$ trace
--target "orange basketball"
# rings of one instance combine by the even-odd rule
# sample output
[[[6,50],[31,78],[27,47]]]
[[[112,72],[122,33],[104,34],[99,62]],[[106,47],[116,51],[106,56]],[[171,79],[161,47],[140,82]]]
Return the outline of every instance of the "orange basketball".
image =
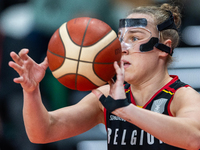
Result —
[[[65,23],[58,28],[52,36],[49,42],[48,47],[47,56],[49,64],[49,67],[53,75],[60,83],[69,88],[75,90],[84,91],[88,91],[103,85],[107,83],[115,74],[115,70],[113,65],[114,61],[120,61],[121,55],[121,47],[120,43],[116,34],[109,25],[102,21],[94,18],[84,17],[80,17],[71,20]]]

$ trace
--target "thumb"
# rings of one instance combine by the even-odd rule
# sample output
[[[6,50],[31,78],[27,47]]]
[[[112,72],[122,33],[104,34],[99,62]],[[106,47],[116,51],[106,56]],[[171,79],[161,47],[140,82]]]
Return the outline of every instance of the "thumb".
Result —
[[[46,56],[44,60],[40,65],[46,70],[48,66],[49,66],[47,57]]]
[[[92,92],[99,100],[100,98],[103,94],[100,90],[96,89],[93,89]]]

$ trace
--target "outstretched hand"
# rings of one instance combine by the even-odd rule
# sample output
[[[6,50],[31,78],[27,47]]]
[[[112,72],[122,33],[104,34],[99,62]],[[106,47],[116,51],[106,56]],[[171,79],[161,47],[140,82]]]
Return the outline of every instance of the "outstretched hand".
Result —
[[[22,87],[25,91],[30,92],[34,91],[37,86],[42,79],[44,78],[45,72],[48,66],[48,62],[46,57],[45,59],[42,63],[38,64],[28,56],[29,49],[23,49],[19,52],[18,56],[15,52],[11,52],[10,55],[13,60],[9,62],[9,66],[15,70],[19,75],[19,77],[13,79],[14,82],[17,83],[21,84]]]

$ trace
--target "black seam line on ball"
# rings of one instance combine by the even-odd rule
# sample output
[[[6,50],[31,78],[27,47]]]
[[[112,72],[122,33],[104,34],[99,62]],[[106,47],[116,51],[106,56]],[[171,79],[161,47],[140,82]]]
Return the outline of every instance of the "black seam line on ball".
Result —
[[[83,36],[81,46],[80,45],[80,50],[78,58],[77,66],[76,71],[75,84],[75,88],[77,91],[77,76],[79,65],[81,55],[82,49],[83,44],[87,30],[89,25],[92,18],[90,18],[88,22]]]
[[[67,32],[72,43],[77,46],[82,46],[84,48],[90,47],[96,44],[103,39],[109,34],[113,31],[112,29],[103,37],[101,39],[94,43],[90,45],[86,46],[80,45],[74,42],[71,37],[68,31],[68,30],[67,28]],[[115,39],[118,38],[117,36]],[[111,43],[112,43],[112,42],[111,41]]]
[[[115,62],[106,62],[108,63],[104,62],[106,63],[100,62],[93,62],[80,60],[75,59],[62,56],[52,52],[48,49],[49,52],[57,56],[62,58],[71,60],[76,61],[87,63],[100,64],[112,64]]]
[[[107,45],[100,50],[98,52],[95,56],[93,60],[93,63],[94,61],[98,55],[100,53],[106,48],[112,44],[118,37],[117,37]],[[99,63],[100,64],[113,64],[115,62],[110,62],[112,63]],[[94,64],[96,64],[95,62]],[[98,64],[98,63],[97,63],[97,64]]]
[[[102,40],[114,30],[111,29],[107,34],[100,39],[94,43],[90,45],[86,46],[80,45],[84,48],[90,47],[96,44]],[[116,38],[109,44],[110,45]],[[80,46],[78,44],[74,43],[74,44]]]
[[[100,53],[109,46],[118,38],[116,36],[116,38],[104,47],[98,51],[97,55],[96,53],[94,60],[98,55]]]
[[[92,82],[90,79],[83,75],[79,74],[79,76],[81,76],[89,80],[90,81],[91,81],[91,82],[92,84],[98,87],[98,85],[96,85],[96,84]],[[66,75],[74,75],[74,73],[67,73],[63,75],[56,79],[59,79],[65,76]],[[104,81],[104,80],[103,79],[103,81]],[[106,81],[105,80],[105,82],[106,82]]]

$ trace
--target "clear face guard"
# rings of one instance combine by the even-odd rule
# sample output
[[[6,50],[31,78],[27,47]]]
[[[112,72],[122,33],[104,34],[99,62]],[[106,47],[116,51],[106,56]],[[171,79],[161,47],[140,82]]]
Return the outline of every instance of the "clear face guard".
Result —
[[[152,34],[151,31],[146,28],[147,24],[147,20],[145,18],[137,19],[131,19],[125,18],[127,19],[122,19],[120,20],[120,24],[118,34],[119,39],[121,43],[122,50],[128,50],[131,52],[141,52],[140,48],[134,48],[135,45],[139,45],[139,46],[143,44],[148,43],[151,38],[152,38]]]
[[[160,50],[165,52],[172,56],[173,52],[173,49],[170,47],[162,43],[159,43],[160,31],[166,30],[169,29],[173,29],[177,31],[179,31],[178,30],[174,22],[174,18],[172,12],[170,11],[165,11],[169,13],[169,18],[163,22],[158,25],[157,26],[158,31],[159,33],[159,37],[152,37],[152,35],[151,31],[146,28],[147,24],[147,20],[144,18],[140,18],[136,19],[130,18],[120,19],[119,24],[119,29],[118,36],[121,43],[122,50],[129,50],[131,54],[131,52],[145,52],[153,50],[154,46],[155,47]]]

